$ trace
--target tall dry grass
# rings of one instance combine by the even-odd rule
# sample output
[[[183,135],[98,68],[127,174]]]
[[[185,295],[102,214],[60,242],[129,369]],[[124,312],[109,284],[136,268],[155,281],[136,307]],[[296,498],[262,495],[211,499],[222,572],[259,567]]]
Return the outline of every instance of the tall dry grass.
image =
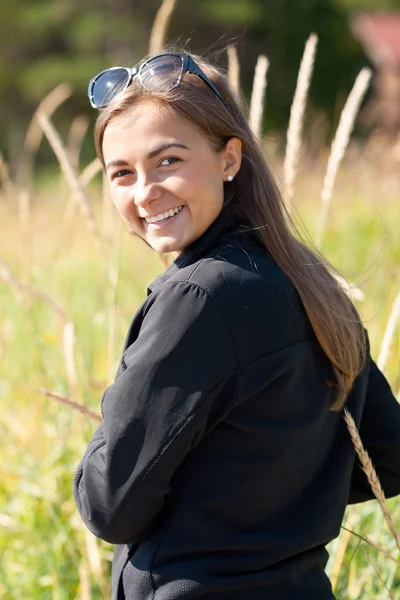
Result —
[[[250,126],[256,137],[260,139],[262,135],[262,124],[264,108],[264,104],[267,82],[267,74],[269,65],[269,61],[265,55],[259,55],[256,65],[255,70],[252,94],[251,99],[249,119]]]
[[[228,76],[231,86],[238,97],[239,97],[240,87],[240,65],[237,50],[235,46],[231,44],[227,46],[228,68]]]
[[[102,384],[112,381],[122,331],[129,320],[123,310],[120,288],[125,277],[124,287],[132,294],[131,275],[127,276],[122,254],[123,237],[112,213],[106,182],[101,187],[101,216],[95,214],[97,205],[88,189],[101,168],[97,159],[78,172],[80,149],[87,125],[83,118],[71,126],[69,137],[65,143],[50,121],[51,114],[67,100],[70,90],[64,85],[56,90],[39,106],[26,136],[25,151],[16,180],[11,182],[4,159],[0,164],[2,186],[0,202],[9,205],[15,193],[25,194],[25,201],[20,200],[18,212],[20,253],[26,252],[32,256],[34,226],[31,211],[33,164],[43,133],[51,146],[65,180],[64,229],[60,229],[60,240],[75,227],[81,217],[81,226],[93,240],[101,253],[97,265],[104,260],[107,273],[102,281],[103,307],[100,311],[99,324],[106,323],[106,351],[102,364]],[[31,375],[33,381],[43,378],[42,385],[31,385],[30,394],[35,390],[49,401],[63,405],[59,412],[50,404],[33,413],[32,423],[38,422],[37,430],[43,435],[58,436],[57,430],[74,434],[73,460],[64,463],[59,453],[54,463],[61,472],[50,471],[57,482],[70,477],[73,464],[83,444],[81,431],[91,431],[88,422],[101,420],[100,413],[87,405],[87,396],[92,397],[99,387],[88,367],[83,336],[89,335],[79,322],[79,311],[73,309],[73,302],[67,307],[53,294],[36,282],[38,263],[18,261],[16,277],[0,253],[0,280],[15,294],[11,299],[2,300],[22,319],[25,313],[35,319],[34,332],[43,318],[41,305],[47,307],[47,318],[55,334],[58,355],[56,373],[42,371]],[[367,598],[361,595],[366,584],[365,571],[356,577],[354,556],[349,559],[349,552],[354,553],[362,542],[374,550],[375,560],[367,553],[366,559],[390,597],[399,597],[390,585],[395,581],[398,564],[399,537],[379,480],[352,418],[346,408],[343,414],[353,445],[377,499],[374,509],[367,510],[363,507],[350,507],[340,536],[331,543],[330,575],[334,588],[342,600],[343,581],[348,580],[346,598]],[[36,495],[47,508],[46,518],[57,518],[61,538],[68,533],[75,541],[73,560],[78,579],[70,584],[78,597],[85,600],[109,595],[109,549],[90,534],[76,516],[67,493],[63,496],[60,515],[54,510],[52,498],[59,499],[50,481],[47,495],[40,496],[39,490],[33,486]],[[364,70],[359,77],[344,109],[332,147],[323,185],[321,209],[317,221],[317,244],[321,243],[323,234],[333,241],[325,231],[335,182],[370,74]],[[312,36],[306,46],[287,135],[285,178],[292,198],[295,191],[295,181],[301,182],[299,163],[302,125],[317,40]],[[261,58],[256,70],[259,84],[255,89],[251,104],[253,129],[260,138],[268,62]],[[393,360],[393,343],[399,320],[399,296],[396,296],[391,314],[383,325],[385,332],[381,346],[379,363],[383,369]],[[28,452],[31,435],[29,429],[14,418],[12,402],[8,401],[2,424],[14,441]],[[153,28],[150,51],[155,52],[163,46],[169,21],[175,6],[175,2],[163,2]],[[13,530],[24,518],[9,500],[0,517],[0,521]],[[51,589],[52,597],[62,597],[60,582],[50,574],[43,577],[36,591]],[[235,48],[228,50],[230,58],[230,78],[238,90],[240,66]],[[385,548],[375,541],[385,520],[394,544],[385,536]],[[7,327],[15,326],[8,320],[8,326],[0,326],[0,359],[3,345],[8,346]],[[62,383],[68,394],[63,394],[45,385],[46,381]],[[55,432],[49,428],[46,411],[55,416]],[[6,557],[4,564],[15,571],[15,559]],[[95,316],[88,325],[89,331],[97,328]],[[40,510],[31,498],[25,505]],[[87,248],[83,243],[78,253],[81,259]],[[86,280],[97,281],[88,269]],[[51,323],[53,314],[58,317],[58,325]],[[67,425],[78,418],[79,427]],[[382,572],[383,557],[389,566]],[[1,472],[3,479],[11,476],[6,472]],[[32,532],[40,538],[32,523]],[[41,280],[47,281],[45,269]],[[16,522],[13,513],[21,520]]]
[[[307,95],[312,75],[318,39],[315,34],[311,34],[306,44],[304,54],[300,66],[295,93],[291,109],[287,137],[286,152],[284,164],[284,176],[290,202],[293,199],[295,178],[298,165],[301,144],[303,123],[307,100]]]
[[[169,24],[176,6],[176,0],[162,0],[161,5],[156,15],[150,36],[149,49],[149,55],[153,55],[160,52],[164,45]]]
[[[321,196],[321,207],[316,236],[316,244],[320,248],[328,219],[330,203],[332,198],[335,181],[339,166],[342,160],[350,138],[354,123],[362,101],[368,87],[372,73],[370,69],[364,67],[358,76],[344,108],[341,114],[336,134],[332,144],[331,152],[328,163]]]

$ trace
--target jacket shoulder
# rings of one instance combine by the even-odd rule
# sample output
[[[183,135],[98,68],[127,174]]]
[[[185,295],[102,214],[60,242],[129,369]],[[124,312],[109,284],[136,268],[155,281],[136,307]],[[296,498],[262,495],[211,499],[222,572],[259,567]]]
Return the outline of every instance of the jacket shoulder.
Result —
[[[225,319],[239,353],[244,350],[243,360],[251,360],[254,352],[268,354],[305,339],[314,339],[313,331],[297,291],[293,283],[265,250],[252,244],[230,244],[222,247],[217,251],[186,267],[171,278],[193,284],[206,291],[215,301]]]
[[[194,263],[187,266],[174,275],[171,279],[191,282],[206,290],[216,299],[230,292],[236,287],[245,288],[246,293],[250,292],[249,285],[255,286],[259,285],[288,290],[293,288],[293,284],[268,253],[254,244],[241,244],[237,243],[225,244],[213,252],[206,255]]]

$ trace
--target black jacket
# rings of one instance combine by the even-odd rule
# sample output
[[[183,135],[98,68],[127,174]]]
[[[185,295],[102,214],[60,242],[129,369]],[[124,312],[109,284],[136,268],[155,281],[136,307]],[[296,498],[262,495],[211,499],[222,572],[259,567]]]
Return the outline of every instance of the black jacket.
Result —
[[[326,383],[333,378],[330,364],[320,347],[294,286],[250,232],[244,233],[239,221],[222,213],[212,226],[149,286],[148,295],[132,321],[115,381],[104,393],[101,403],[103,419],[74,475],[74,497],[83,520],[93,534],[116,545],[113,564],[113,598],[132,600],[218,599],[241,600],[328,600],[333,598],[331,584],[324,571],[328,557],[325,545],[338,536],[346,504],[374,498],[356,457],[342,413],[329,411],[335,391]],[[385,378],[371,359],[357,380],[347,402],[388,497],[400,494],[400,408]]]

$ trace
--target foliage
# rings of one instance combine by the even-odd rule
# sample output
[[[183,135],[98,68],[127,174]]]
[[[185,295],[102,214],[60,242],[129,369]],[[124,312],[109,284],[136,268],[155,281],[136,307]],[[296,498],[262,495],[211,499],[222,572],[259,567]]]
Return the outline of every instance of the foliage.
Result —
[[[64,323],[46,303],[0,282],[0,358],[2,369],[0,380],[0,432],[3,450],[0,471],[0,522],[2,529],[0,540],[0,596],[12,600],[86,598],[92,600],[109,597],[111,546],[95,539],[82,524],[72,497],[72,476],[97,423],[37,393],[43,387],[74,398],[98,412],[101,395],[114,373],[130,318],[145,296],[146,285],[164,267],[151,250],[122,231],[116,213],[110,214],[108,205],[95,202],[97,223],[103,224],[114,240],[106,261],[99,255],[81,217],[73,213],[64,183],[54,180],[48,184],[48,190],[57,189],[57,206],[43,185],[30,220],[30,228],[26,237],[20,235],[21,220],[10,195],[0,200],[0,216],[4,231],[0,240],[0,256],[11,268],[14,274],[62,303],[67,317],[74,325],[76,340],[73,353],[77,374],[76,384],[68,375],[63,340]],[[369,330],[374,356],[378,353],[391,303],[398,290],[400,255],[398,231],[399,207],[391,195],[382,193],[378,181],[366,182],[361,196],[354,175],[365,171],[351,166],[341,181],[341,198],[336,200],[325,237],[324,253],[356,283],[363,281],[366,300],[358,306]],[[335,587],[339,600],[385,599],[389,597],[374,568],[389,588],[393,598],[400,599],[400,580],[396,565],[370,546],[343,531],[328,547],[331,557],[326,570],[332,578],[340,565]],[[343,524],[358,533],[369,536],[395,558],[397,549],[375,501],[348,508]],[[315,171],[300,178],[296,206],[309,231],[315,231],[317,206],[308,193],[322,173]],[[399,387],[400,338],[397,334],[386,373],[396,391]],[[398,528],[400,524],[400,507],[397,499],[389,500],[389,509]],[[98,187],[91,191],[100,201]],[[116,288],[110,287],[110,281],[118,281]]]
[[[370,11],[375,12],[392,11],[396,11],[400,10],[400,0],[337,0],[338,4],[348,11]]]
[[[60,116],[61,125],[78,113],[84,112],[94,118],[94,114],[88,105],[86,95],[87,83],[91,76],[111,64],[133,64],[147,52],[149,31],[160,0],[134,2],[130,0],[50,0],[18,0],[0,3],[0,93],[4,102],[0,117],[0,151],[7,154],[12,164],[17,160],[28,119],[39,100],[59,83],[67,81],[73,85],[75,92]],[[267,54],[271,63],[270,73],[271,93],[267,92],[269,107],[268,128],[273,129],[286,123],[298,69],[298,61],[308,36],[313,30],[320,38],[316,72],[311,91],[311,104],[324,110],[331,120],[360,68],[366,61],[359,44],[351,36],[348,25],[348,12],[354,8],[350,0],[301,0],[297,2],[265,0],[199,0],[190,3],[179,1],[170,26],[169,40],[174,40],[195,52],[203,52],[226,66],[225,47],[232,42],[237,43],[242,70],[242,86],[249,96],[255,64],[259,52]]]
[[[82,524],[72,498],[72,475],[96,424],[36,391],[42,387],[69,396],[98,411],[102,391],[113,378],[129,320],[144,297],[146,284],[165,267],[145,245],[123,234],[115,213],[111,213],[108,198],[95,184],[90,190],[98,224],[108,242],[106,257],[100,255],[67,190],[58,176],[31,181],[31,210],[8,178],[0,161],[0,218],[3,226],[0,241],[0,403],[0,434],[4,448],[0,470],[0,597],[11,599],[92,600],[109,597],[111,546],[95,539]],[[159,3],[153,0],[137,5],[129,0],[55,0],[51,3],[23,0],[0,5],[0,86],[7,108],[0,115],[3,149],[10,145],[11,158],[32,108],[44,93],[66,78],[74,83],[77,91],[62,112],[66,127],[70,128],[70,116],[87,110],[85,90],[88,77],[108,64],[133,62],[146,52],[148,30]],[[301,0],[298,4],[260,0],[181,2],[171,24],[170,40],[194,36],[189,45],[198,52],[206,50],[222,63],[226,43],[237,37],[242,67],[242,83],[250,89],[255,57],[262,50],[277,64],[271,66],[271,93],[267,101],[268,128],[279,123],[291,97],[304,42],[312,29],[321,35],[312,95],[314,107],[328,107],[341,87],[349,89],[348,77],[360,58],[358,47],[348,34],[345,11],[357,6],[350,0]],[[351,147],[352,158],[340,175],[338,185],[340,192],[332,208],[322,251],[354,283],[361,286],[367,297],[358,307],[369,332],[373,354],[376,358],[392,303],[398,291],[400,263],[398,185],[398,150],[383,146],[379,137],[372,137],[364,151]],[[343,528],[339,537],[328,545],[331,556],[326,569],[339,600],[400,599],[399,565]],[[295,198],[302,220],[313,233],[317,223],[316,188],[322,181],[326,157],[320,130],[326,121],[316,119],[305,135],[314,156],[305,156]],[[343,524],[359,534],[369,536],[394,558],[398,553],[375,501],[347,509]],[[399,390],[400,334],[396,332],[385,372],[395,391]],[[396,498],[387,503],[395,523],[400,527],[400,507]],[[57,314],[43,295],[62,304],[61,314]],[[4,285],[8,276],[3,259],[18,280]],[[239,39],[246,26],[246,52]],[[65,334],[74,330],[74,344]],[[212,44],[222,34],[217,51]],[[272,144],[276,154],[280,137]],[[270,149],[271,136],[263,141]]]

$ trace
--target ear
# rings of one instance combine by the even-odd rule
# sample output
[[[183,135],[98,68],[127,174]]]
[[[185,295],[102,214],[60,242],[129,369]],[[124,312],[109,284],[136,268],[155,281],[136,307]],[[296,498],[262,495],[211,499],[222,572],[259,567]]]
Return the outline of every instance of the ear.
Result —
[[[240,168],[242,159],[242,143],[240,139],[236,137],[231,137],[228,141],[225,146],[221,151],[221,161],[223,181],[227,181],[228,176],[232,176],[233,179],[238,172]]]

